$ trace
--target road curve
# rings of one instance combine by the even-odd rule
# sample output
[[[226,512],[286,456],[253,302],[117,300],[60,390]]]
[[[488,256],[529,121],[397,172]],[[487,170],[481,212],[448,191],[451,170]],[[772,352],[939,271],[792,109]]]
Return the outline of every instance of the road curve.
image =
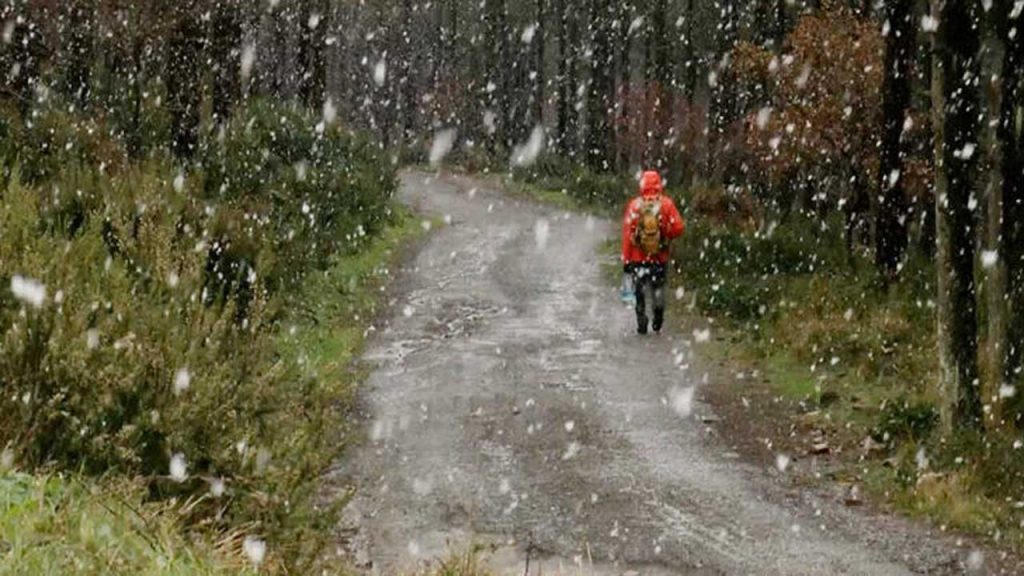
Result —
[[[407,172],[401,176],[402,201],[426,213],[446,218],[450,224],[435,230],[396,278],[390,315],[381,320],[364,356],[375,367],[360,394],[367,439],[339,465],[337,476],[359,487],[345,514],[349,553],[365,573],[394,574],[413,569],[423,561],[475,543],[492,545],[491,562],[498,573],[523,574],[528,560],[531,574],[771,574],[786,575],[962,573],[965,551],[904,521],[855,513],[821,494],[788,487],[784,474],[742,463],[725,449],[699,417],[710,413],[693,389],[715,384],[693,366],[701,345],[684,333],[642,338],[633,334],[631,313],[616,302],[616,291],[601,278],[600,246],[615,231],[611,223],[508,197],[494,186],[463,177]]]

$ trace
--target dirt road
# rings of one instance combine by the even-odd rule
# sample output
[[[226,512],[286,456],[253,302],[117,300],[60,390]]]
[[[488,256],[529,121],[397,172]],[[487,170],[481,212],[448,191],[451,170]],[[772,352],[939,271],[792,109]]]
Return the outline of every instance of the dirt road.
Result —
[[[394,573],[473,542],[493,545],[492,563],[500,573],[523,574],[528,557],[531,573],[612,574],[958,574],[971,567],[967,551],[904,521],[852,511],[836,499],[790,485],[785,472],[743,464],[716,439],[696,389],[715,384],[698,368],[702,334],[670,334],[641,338],[633,333],[632,318],[601,274],[600,245],[615,232],[611,223],[523,202],[473,180],[406,172],[401,180],[403,201],[451,222],[434,232],[395,280],[393,314],[382,320],[365,356],[376,366],[360,397],[366,416],[366,442],[347,458],[338,473],[360,486],[346,513],[346,523],[355,533],[349,545],[358,564],[368,573]]]

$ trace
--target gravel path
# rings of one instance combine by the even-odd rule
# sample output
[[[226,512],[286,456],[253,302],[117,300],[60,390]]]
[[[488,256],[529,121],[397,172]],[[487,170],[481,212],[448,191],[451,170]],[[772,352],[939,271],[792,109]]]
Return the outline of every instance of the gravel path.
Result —
[[[490,562],[499,573],[522,574],[529,557],[530,573],[607,574],[958,574],[964,571],[965,553],[948,541],[900,519],[865,515],[819,493],[794,487],[777,469],[765,470],[744,463],[723,448],[707,425],[711,409],[700,403],[694,388],[715,385],[692,362],[701,349],[691,333],[641,338],[633,333],[631,312],[618,305],[615,292],[601,276],[600,246],[615,232],[613,223],[563,212],[507,196],[481,180],[410,172],[402,175],[402,200],[423,211],[450,219],[450,225],[434,231],[405,269],[396,273],[392,312],[372,338],[365,357],[375,368],[361,393],[368,439],[342,463],[337,474],[360,487],[346,511],[350,553],[364,572],[392,574],[475,542],[491,546]]]

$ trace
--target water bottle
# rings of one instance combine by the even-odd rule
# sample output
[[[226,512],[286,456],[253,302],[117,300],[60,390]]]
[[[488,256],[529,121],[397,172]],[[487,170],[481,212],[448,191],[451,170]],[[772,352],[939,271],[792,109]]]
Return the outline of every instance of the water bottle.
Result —
[[[620,292],[620,298],[623,303],[627,305],[631,305],[635,304],[635,288],[633,274],[624,272]]]

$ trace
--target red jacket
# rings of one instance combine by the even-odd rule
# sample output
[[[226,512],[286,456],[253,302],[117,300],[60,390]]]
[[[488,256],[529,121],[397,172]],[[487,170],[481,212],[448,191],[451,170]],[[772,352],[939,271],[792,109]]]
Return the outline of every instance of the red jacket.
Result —
[[[663,194],[663,185],[660,177],[657,172],[649,171],[644,173],[641,179],[641,194],[629,202],[626,207],[623,218],[622,249],[622,259],[625,264],[644,263],[667,263],[670,257],[668,246],[660,252],[650,257],[644,254],[641,248],[633,243],[638,220],[645,200],[656,197],[660,198],[661,205],[659,211],[660,229],[662,237],[668,241],[677,238],[683,234],[685,227],[683,219],[671,198]]]

